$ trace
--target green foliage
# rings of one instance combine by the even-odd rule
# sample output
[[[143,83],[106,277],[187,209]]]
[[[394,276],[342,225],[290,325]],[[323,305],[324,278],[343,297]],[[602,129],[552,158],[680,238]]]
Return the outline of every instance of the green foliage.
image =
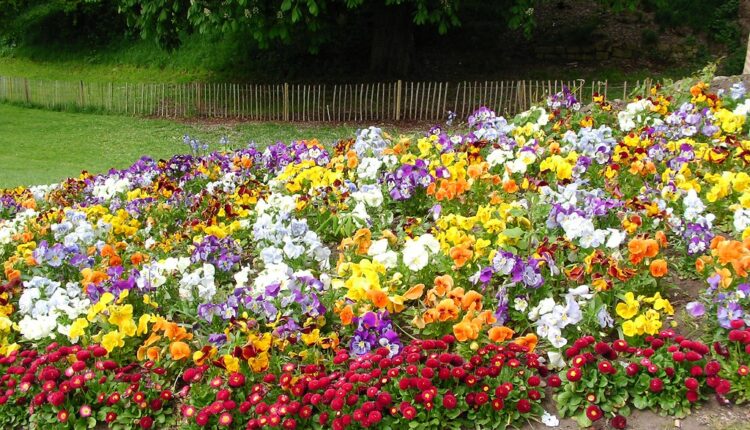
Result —
[[[246,31],[254,42],[261,48],[269,48],[275,41],[288,43],[294,40],[305,40],[310,50],[315,51],[325,42],[330,41],[334,35],[330,30],[345,14],[370,13],[374,8],[409,7],[413,12],[413,22],[417,25],[434,25],[441,34],[447,32],[449,28],[459,25],[457,11],[458,1],[402,0],[385,0],[381,2],[366,2],[362,0],[284,0],[280,2],[262,2],[247,0],[228,0],[219,3],[215,2],[180,0],[120,0],[120,11],[126,14],[129,25],[138,29],[144,38],[154,38],[165,46],[172,47],[177,45],[183,35],[194,31],[203,34],[225,34]]]
[[[123,19],[118,14],[113,2],[104,0],[0,0],[0,36],[6,39],[29,43],[47,43],[60,40],[94,43],[109,40],[114,36],[122,34],[125,29]]]

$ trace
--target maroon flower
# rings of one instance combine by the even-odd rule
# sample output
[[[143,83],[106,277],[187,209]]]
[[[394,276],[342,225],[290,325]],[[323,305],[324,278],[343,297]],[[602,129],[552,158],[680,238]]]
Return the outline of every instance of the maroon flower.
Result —
[[[613,344],[613,349],[618,352],[623,352],[627,351],[628,345],[626,340],[622,339],[617,339]]]
[[[576,382],[580,380],[582,376],[582,371],[579,369],[574,367],[574,368],[569,369],[566,375],[568,381],[572,382]]]
[[[638,364],[636,363],[630,363],[626,368],[626,374],[631,377],[635,376],[638,372],[640,368]]]
[[[443,407],[449,410],[450,410],[454,409],[457,405],[457,400],[456,396],[449,392],[443,396],[443,398],[442,403]]]
[[[532,400],[538,400],[541,398],[541,394],[538,390],[532,389],[528,391],[528,398],[530,398]]]
[[[594,405],[589,405],[586,410],[586,414],[587,418],[593,422],[598,420],[603,417],[602,416],[602,412],[601,410],[598,406]]]
[[[154,420],[153,418],[149,416],[145,416],[140,419],[139,424],[140,428],[145,429],[150,429],[153,425]]]
[[[619,430],[624,429],[627,427],[627,419],[623,416],[618,414],[612,418],[610,423],[612,427]]]
[[[719,362],[714,360],[707,363],[704,368],[706,375],[711,376],[718,374],[721,368],[721,366]]]
[[[663,381],[659,378],[652,378],[650,382],[649,387],[650,391],[656,393],[661,392],[663,389]]]
[[[233,372],[229,377],[228,381],[228,385],[233,388],[237,388],[242,387],[245,383],[245,376],[242,374],[237,372]]]
[[[693,403],[699,400],[699,396],[697,391],[687,391],[686,394],[686,398],[689,402]]]
[[[495,398],[492,402],[492,406],[495,411],[499,411],[503,409],[504,407],[504,403],[503,399],[499,398]]]
[[[555,374],[553,374],[548,378],[547,382],[549,386],[555,388],[560,386],[561,384],[561,380],[559,376]]]
[[[606,374],[612,374],[616,373],[616,370],[609,361],[603,360],[598,365],[598,369],[601,373]]]
[[[699,386],[699,382],[694,378],[690,377],[685,379],[685,387],[689,390],[693,390],[693,391],[697,390]]]
[[[532,407],[530,402],[526,399],[523,399],[519,400],[516,406],[518,411],[522,414],[528,413],[530,412]]]
[[[59,411],[57,415],[57,418],[59,422],[63,423],[67,422],[67,421],[69,417],[69,413],[64,409],[63,409]]]
[[[416,408],[407,402],[402,402],[400,406],[400,411],[403,417],[407,420],[411,420],[415,418],[417,413]]]
[[[728,380],[724,379],[720,379],[718,383],[715,388],[716,393],[721,395],[725,395],[729,392],[731,388],[731,384]]]

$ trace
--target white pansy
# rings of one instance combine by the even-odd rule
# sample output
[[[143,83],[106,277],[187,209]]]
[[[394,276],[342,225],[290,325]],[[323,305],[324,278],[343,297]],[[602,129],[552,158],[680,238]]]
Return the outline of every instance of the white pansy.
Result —
[[[251,269],[248,267],[242,267],[238,272],[233,275],[235,282],[235,288],[244,288],[247,284],[249,280],[249,277]]]
[[[216,287],[214,278],[215,272],[215,268],[212,264],[204,263],[203,266],[195,270],[184,275],[179,282],[179,294],[181,299],[191,301],[197,299],[203,301],[209,301],[216,295]]]
[[[34,276],[31,280],[24,282],[24,288],[20,298],[18,312],[22,317],[18,324],[19,329],[24,338],[31,340],[37,340],[49,337],[54,337],[54,332],[58,327],[58,317],[63,316],[71,320],[87,312],[90,305],[89,299],[83,295],[80,285],[75,282],[68,282],[63,288],[62,283],[38,276]]]
[[[741,208],[736,210],[734,214],[733,223],[734,228],[737,232],[741,233],[745,231],[750,225],[750,209]]]
[[[377,158],[371,157],[364,157],[360,162],[357,168],[357,174],[359,181],[376,181],[379,169],[383,166],[383,162]]]
[[[411,271],[418,271],[426,267],[429,262],[429,254],[424,244],[416,240],[410,240],[405,245],[402,254],[404,263]]]
[[[545,411],[541,418],[541,421],[545,426],[550,427],[555,427],[559,426],[559,420],[556,416],[549,413],[549,412]]]
[[[388,248],[388,239],[378,239],[380,240],[373,241],[368,249],[368,255],[373,256],[380,255],[386,252]]]
[[[130,190],[131,184],[128,178],[118,178],[111,176],[105,179],[103,183],[100,183],[93,186],[92,195],[95,197],[101,198],[105,200],[109,200],[116,195],[124,192]]]
[[[610,228],[606,230],[609,232],[609,236],[605,245],[607,248],[614,249],[619,247],[624,241],[626,237],[626,232],[624,231]]]
[[[564,368],[566,364],[563,354],[559,352],[555,351],[549,351],[547,355],[548,355],[548,363],[549,367],[557,369]]]
[[[433,235],[428,233],[428,234],[423,235],[418,238],[419,243],[425,246],[430,252],[434,254],[440,252],[440,243]]]
[[[528,302],[524,298],[518,297],[514,299],[514,309],[520,312],[524,312],[527,308],[528,306]]]

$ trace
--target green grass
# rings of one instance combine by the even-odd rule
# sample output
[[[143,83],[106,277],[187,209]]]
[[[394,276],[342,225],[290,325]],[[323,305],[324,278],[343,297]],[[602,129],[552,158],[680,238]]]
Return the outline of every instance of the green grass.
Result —
[[[99,82],[128,83],[178,83],[210,80],[211,73],[207,71],[152,67],[145,67],[124,63],[89,63],[79,60],[41,61],[25,58],[7,57],[0,57],[0,75],[5,76],[25,77],[31,79],[49,80]]]
[[[0,46],[0,75],[26,77],[36,79],[69,80],[82,80],[90,82],[175,83],[199,81],[233,81],[240,77],[242,71],[232,66],[238,56],[244,55],[244,48],[236,40],[194,36],[188,38],[180,48],[173,51],[162,49],[154,41],[124,39],[101,46],[76,44]]]
[[[67,177],[76,176],[83,170],[95,173],[104,172],[113,167],[123,169],[145,154],[157,159],[168,157],[174,154],[189,152],[189,148],[182,141],[183,135],[188,134],[210,144],[214,149],[219,147],[218,140],[223,136],[227,136],[232,144],[238,146],[252,140],[262,146],[279,141],[315,138],[326,144],[353,135],[356,130],[355,126],[310,126],[294,124],[254,123],[243,123],[231,126],[223,125],[185,124],[168,121],[95,114],[53,112],[0,104],[0,187],[41,184],[57,182]]]

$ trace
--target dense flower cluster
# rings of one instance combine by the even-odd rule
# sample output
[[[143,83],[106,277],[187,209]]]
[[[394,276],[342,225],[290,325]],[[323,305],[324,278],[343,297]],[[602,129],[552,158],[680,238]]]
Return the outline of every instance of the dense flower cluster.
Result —
[[[568,88],[512,119],[481,107],[461,126],[435,126],[422,136],[391,136],[375,126],[359,131],[354,138],[326,146],[315,140],[210,152],[205,144],[185,136],[192,153],[157,161],[145,157],[128,168],[96,176],[86,173],[58,184],[0,191],[0,343],[0,423],[5,427],[48,426],[72,429],[106,424],[125,427],[340,428],[514,427],[534,417],[553,427],[558,415],[574,417],[583,426],[607,419],[614,428],[624,428],[631,409],[650,409],[679,417],[710,395],[740,403],[750,398],[750,281],[750,142],[747,118],[750,102],[741,83],[721,93],[699,82],[687,90],[654,87],[647,96],[616,104],[597,94],[585,109]],[[546,387],[556,395],[557,411],[541,408]],[[701,338],[685,338],[684,325],[701,324]],[[685,301],[685,282],[706,283]]]

